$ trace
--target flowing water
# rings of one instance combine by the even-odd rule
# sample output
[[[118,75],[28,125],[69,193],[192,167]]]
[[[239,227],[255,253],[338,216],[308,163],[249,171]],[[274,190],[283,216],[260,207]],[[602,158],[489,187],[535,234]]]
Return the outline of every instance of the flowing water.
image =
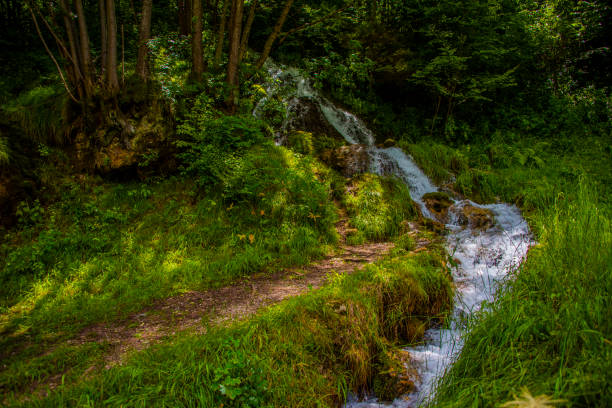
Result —
[[[523,260],[529,247],[533,244],[527,224],[515,206],[503,204],[480,205],[468,200],[456,200],[450,208],[446,222],[447,234],[447,250],[459,265],[452,270],[456,289],[452,317],[445,327],[433,327],[426,332],[424,342],[420,345],[408,348],[412,363],[417,369],[418,375],[415,379],[415,392],[401,397],[390,403],[381,403],[374,396],[361,402],[354,396],[350,396],[345,408],[388,407],[400,407],[404,408],[425,405],[434,395],[436,385],[462,349],[466,323],[470,316],[480,308],[484,301],[492,301],[496,290],[509,272]],[[374,134],[354,115],[337,107],[313,89],[307,79],[294,69],[286,69],[270,64],[269,71],[273,79],[266,87],[268,95],[255,108],[254,114],[259,114],[265,103],[279,92],[286,92],[283,98],[287,103],[287,116],[291,115],[301,98],[308,98],[316,103],[327,120],[350,144],[361,144],[366,146],[369,154],[371,172],[382,175],[394,175],[403,180],[409,188],[412,198],[421,208],[423,215],[436,220],[423,201],[424,194],[439,191],[408,155],[397,147],[385,148],[376,147]],[[483,209],[494,216],[495,225],[485,230],[471,227],[462,216],[462,210],[467,206]]]

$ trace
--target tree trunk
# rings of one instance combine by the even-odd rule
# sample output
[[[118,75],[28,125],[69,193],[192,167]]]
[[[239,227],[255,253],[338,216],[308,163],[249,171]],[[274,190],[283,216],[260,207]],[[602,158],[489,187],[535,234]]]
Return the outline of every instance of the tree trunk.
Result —
[[[285,21],[288,15],[294,0],[287,0],[284,8],[280,15],[274,28],[272,32],[267,39],[260,57],[256,65],[257,70],[261,69],[269,56],[273,45],[276,39],[281,31]]]
[[[246,25],[243,31],[241,40],[240,47],[239,61],[242,61],[248,47],[248,41],[251,29],[254,19],[255,15],[255,11],[258,4],[258,0],[254,0],[250,6],[249,13],[247,20]]]
[[[81,61],[80,55],[80,48],[78,44],[78,38],[76,35],[76,30],[74,26],[74,22],[71,17],[72,13],[67,0],[61,0],[60,5],[62,9],[62,15],[68,40],[70,52],[70,57],[72,64],[72,76],[74,77],[72,81],[76,87],[81,100],[85,97],[86,93],[83,86],[84,80],[79,61]]]
[[[227,68],[227,82],[229,90],[229,95],[226,101],[227,106],[231,114],[235,114],[238,101],[239,93],[238,89],[239,85],[238,71],[239,65],[240,42],[242,29],[242,19],[244,0],[233,0],[232,3],[229,38],[230,42],[229,57]]]
[[[86,21],[83,7],[82,0],[75,0],[76,13],[77,13],[79,29],[80,55],[81,70],[84,78],[84,86],[86,97],[90,97],[93,93],[93,81],[91,65],[91,58],[89,44],[89,39]]]
[[[105,0],[99,0],[100,27],[101,35],[101,77],[105,78],[105,74],[108,62],[108,35],[107,28],[106,9]]]
[[[221,19],[216,47],[214,62],[216,69],[220,66],[222,56],[224,39],[227,20],[227,9],[231,0],[223,0],[223,6],[221,15],[220,19]]]
[[[153,0],[143,0],[142,11],[140,24],[139,43],[136,71],[138,76],[144,81],[148,81],[149,72],[148,61],[148,42],[151,36],[151,27],[152,5]]]
[[[179,33],[182,35],[187,36],[191,34],[192,20],[192,0],[178,0],[178,9],[179,29]]]
[[[192,0],[193,6],[193,22],[192,45],[192,78],[196,81],[200,83],[204,70],[202,43],[202,0]]]
[[[117,94],[119,90],[119,85],[117,69],[117,29],[114,0],[106,0],[107,33],[108,44],[108,56],[106,78],[106,84],[110,95],[113,96]]]

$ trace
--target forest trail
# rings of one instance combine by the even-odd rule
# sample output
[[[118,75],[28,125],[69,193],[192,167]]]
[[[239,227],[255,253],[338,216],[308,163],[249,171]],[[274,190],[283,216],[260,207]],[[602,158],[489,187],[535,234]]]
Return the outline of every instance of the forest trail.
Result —
[[[73,345],[95,342],[110,344],[110,350],[105,358],[106,369],[121,362],[129,352],[145,349],[167,337],[182,332],[204,333],[207,326],[243,319],[254,314],[260,309],[320,287],[325,283],[330,273],[349,274],[369,263],[374,262],[390,251],[394,246],[392,242],[367,243],[360,245],[346,245],[346,236],[350,230],[347,216],[341,210],[340,221],[335,225],[340,237],[340,244],[337,252],[302,268],[291,268],[269,275],[252,276],[234,285],[206,291],[191,291],[158,301],[151,306],[121,321],[101,323],[86,328],[75,338],[68,342]]]

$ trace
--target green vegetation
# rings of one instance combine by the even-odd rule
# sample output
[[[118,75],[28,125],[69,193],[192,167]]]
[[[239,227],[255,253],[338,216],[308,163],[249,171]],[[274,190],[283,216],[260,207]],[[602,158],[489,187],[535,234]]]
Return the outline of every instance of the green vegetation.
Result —
[[[96,405],[104,402],[116,405],[246,406],[330,406],[342,400],[348,392],[374,388],[379,394],[392,396],[402,389],[402,354],[398,346],[419,337],[432,319],[442,321],[451,304],[452,292],[448,270],[443,267],[444,251],[415,255],[399,254],[351,275],[335,275],[329,285],[268,309],[252,319],[227,327],[211,327],[206,335],[198,336],[179,336],[164,344],[135,355],[127,362],[75,387],[61,387],[48,398],[22,405],[27,406]],[[40,366],[28,368],[40,375]]]
[[[404,183],[394,178],[383,178],[370,174],[365,174],[354,179],[345,200],[348,214],[350,218],[350,224],[357,230],[348,238],[351,243],[362,243],[366,241],[381,241],[398,235],[403,227],[403,221],[416,218],[417,210]]]
[[[435,183],[454,194],[482,203],[509,202],[521,208],[538,242],[495,300],[472,321],[464,352],[441,383],[435,406],[495,406],[514,401],[522,391],[569,406],[610,406],[612,326],[607,304],[612,296],[611,216],[612,212],[612,8],[605,1],[335,0],[230,1],[29,0],[0,2],[0,326],[0,403],[31,406],[337,406],[349,392],[372,392],[388,400],[410,390],[411,384],[399,346],[419,342],[427,325],[442,322],[451,306],[452,293],[447,256],[441,245],[444,225],[422,217],[400,180],[367,174],[347,178],[332,169],[343,169],[333,152],[344,143],[314,104],[293,99],[295,88],[268,95],[266,84],[277,77],[263,68],[268,58],[300,68],[322,95],[358,115],[375,132],[379,146],[397,146],[408,152]],[[122,364],[104,371],[114,344],[82,341],[78,335],[95,324],[119,322],[173,296],[272,276],[319,261],[331,264],[342,248],[379,248],[393,242],[396,246],[381,260],[349,275],[335,275],[326,286],[266,308],[239,322],[210,324],[215,318],[202,317],[205,334],[179,333],[125,359]],[[443,217],[451,200],[439,193],[425,196]],[[306,120],[292,121],[304,107]],[[287,142],[285,148],[273,144],[276,137]],[[290,279],[307,279],[297,272]]]
[[[560,198],[541,221],[540,244],[530,250],[528,259],[515,274],[491,309],[475,321],[461,357],[453,367],[442,383],[435,406],[462,407],[469,405],[488,406],[512,399],[524,387],[534,395],[544,394],[563,399],[566,406],[609,406],[612,402],[609,390],[611,386],[612,350],[610,339],[612,328],[607,302],[612,292],[612,229],[609,218],[598,207],[596,199],[586,185],[582,184],[575,200]]]

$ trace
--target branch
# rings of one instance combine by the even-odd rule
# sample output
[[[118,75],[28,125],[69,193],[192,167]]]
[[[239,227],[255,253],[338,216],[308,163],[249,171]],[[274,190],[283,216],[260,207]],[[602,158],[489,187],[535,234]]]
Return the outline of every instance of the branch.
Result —
[[[283,34],[278,43],[278,47],[285,41],[288,36],[297,32],[303,30],[312,26],[320,23],[334,16],[335,15],[340,13],[350,7],[350,5],[347,5],[330,13],[325,16],[313,21],[292,29]]]
[[[65,79],[62,71],[56,59],[50,50],[40,30],[38,23],[31,6],[28,1],[28,8],[32,16],[33,21],[38,34],[47,52],[54,63],[57,69],[61,79],[67,92],[70,97],[75,103],[80,103],[75,97],[70,90],[68,85]]]
[[[78,68],[77,62],[73,59],[70,53],[67,49],[64,43],[56,34],[52,28],[42,14],[38,8],[34,3],[34,7],[39,16],[55,40],[58,46],[65,56],[72,64]],[[32,11],[32,5],[30,1],[28,1],[28,5],[30,8],[31,13]]]

